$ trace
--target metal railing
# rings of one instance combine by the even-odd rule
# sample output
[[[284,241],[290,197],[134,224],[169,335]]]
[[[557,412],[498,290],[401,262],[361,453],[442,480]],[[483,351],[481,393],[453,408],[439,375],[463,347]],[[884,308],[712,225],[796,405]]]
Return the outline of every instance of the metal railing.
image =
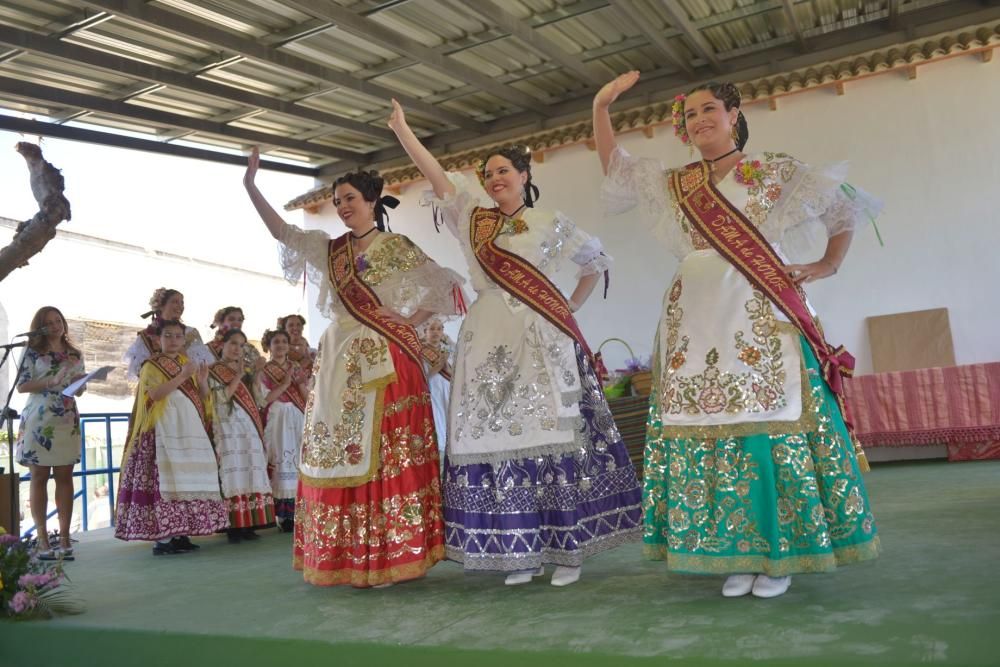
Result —
[[[82,413],[80,417],[80,438],[81,458],[80,467],[73,472],[73,478],[81,478],[81,488],[74,495],[74,508],[77,498],[82,498],[81,527],[83,531],[89,530],[89,502],[88,485],[89,479],[99,475],[107,475],[108,483],[107,499],[112,527],[114,523],[115,491],[114,476],[121,469],[114,465],[112,430],[112,423],[128,423],[129,413]],[[105,466],[101,467],[89,467],[87,453],[88,447],[87,435],[89,424],[93,433],[94,426],[103,427],[103,445]],[[29,471],[18,478],[23,488],[24,482],[31,482],[31,475]],[[33,525],[23,532],[23,537],[31,536],[37,527]],[[58,513],[54,508],[46,517],[46,522]]]

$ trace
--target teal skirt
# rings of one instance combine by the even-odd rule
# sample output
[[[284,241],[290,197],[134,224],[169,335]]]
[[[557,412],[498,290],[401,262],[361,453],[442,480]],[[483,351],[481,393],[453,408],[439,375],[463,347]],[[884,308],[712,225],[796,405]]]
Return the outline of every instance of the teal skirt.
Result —
[[[776,433],[759,424],[760,433],[745,432],[749,424],[734,425],[733,434],[713,432],[708,438],[676,437],[676,430],[662,424],[655,385],[651,397],[644,462],[644,551],[649,558],[666,561],[670,570],[699,574],[762,573],[771,576],[830,571],[841,565],[876,558],[880,548],[875,524],[851,440],[835,397],[823,382],[819,364],[805,340],[801,341],[804,372],[811,388],[803,404],[803,424],[810,424],[804,432]]]

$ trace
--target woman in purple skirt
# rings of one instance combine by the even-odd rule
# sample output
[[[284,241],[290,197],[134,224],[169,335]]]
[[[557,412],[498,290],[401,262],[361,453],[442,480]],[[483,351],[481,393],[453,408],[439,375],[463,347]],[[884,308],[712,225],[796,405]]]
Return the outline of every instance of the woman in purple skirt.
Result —
[[[477,205],[482,189],[457,174],[447,174],[409,128],[396,101],[389,123],[406,151],[434,188],[435,203],[449,229],[459,239],[477,295],[459,332],[450,400],[444,493],[447,557],[463,563],[466,570],[505,571],[507,585],[523,584],[542,574],[545,563],[557,566],[550,582],[559,587],[578,581],[584,558],[641,537],[641,489],[592,367],[592,356],[572,314],[583,304],[610,263],[598,239],[589,236],[559,212],[532,207],[539,190],[531,183],[530,154],[522,147],[509,147],[488,153],[477,167],[478,178],[495,205],[489,208]],[[579,266],[578,285],[568,300],[550,281],[561,259],[569,259]]]

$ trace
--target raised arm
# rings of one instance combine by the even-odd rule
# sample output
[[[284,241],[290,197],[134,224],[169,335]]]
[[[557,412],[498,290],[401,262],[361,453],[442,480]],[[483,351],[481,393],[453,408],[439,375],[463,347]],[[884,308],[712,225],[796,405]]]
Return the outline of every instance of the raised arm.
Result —
[[[397,100],[392,99],[393,111],[388,120],[388,125],[396,135],[401,145],[423,175],[430,183],[437,197],[441,198],[455,193],[455,187],[450,181],[440,164],[420,141],[407,124],[403,110]]]
[[[609,107],[622,94],[635,85],[639,78],[639,72],[633,70],[617,77],[603,86],[595,96],[593,103],[593,119],[594,137],[603,172],[607,174],[612,154],[617,146],[611,121]]]
[[[286,223],[277,212],[267,201],[259,190],[255,182],[260,160],[258,147],[254,146],[249,154],[247,169],[244,176],[244,185],[255,208],[271,234],[274,238],[280,240]]]

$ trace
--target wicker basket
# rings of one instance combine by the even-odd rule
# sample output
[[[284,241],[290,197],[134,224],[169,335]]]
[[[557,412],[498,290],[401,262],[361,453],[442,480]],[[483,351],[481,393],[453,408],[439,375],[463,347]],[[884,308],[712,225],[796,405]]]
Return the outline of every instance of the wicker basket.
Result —
[[[648,396],[651,390],[652,376],[651,371],[640,371],[630,374],[630,383],[633,396]],[[613,337],[605,340],[599,345],[596,356],[600,357],[601,351],[606,344],[610,342],[617,342],[624,345],[629,354],[629,358],[636,359],[634,352],[629,344],[622,339]]]

